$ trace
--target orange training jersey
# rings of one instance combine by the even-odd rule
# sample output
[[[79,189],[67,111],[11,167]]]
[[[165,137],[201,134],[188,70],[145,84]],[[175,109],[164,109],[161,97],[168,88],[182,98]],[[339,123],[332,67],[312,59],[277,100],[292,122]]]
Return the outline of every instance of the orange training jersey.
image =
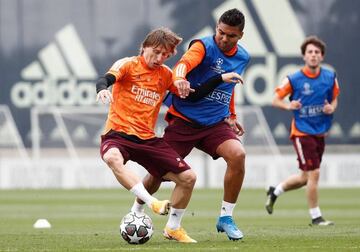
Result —
[[[114,63],[108,72],[116,77],[116,80],[112,87],[112,93],[114,101],[110,105],[105,128],[105,133],[112,129],[116,131],[125,133],[129,135],[134,135],[142,139],[149,139],[155,137],[154,129],[158,116],[159,111],[165,94],[167,89],[175,93],[177,90],[172,81],[172,72],[167,66],[163,65],[156,69],[149,69],[142,56],[135,56],[121,59]]]
[[[289,81],[286,83],[276,88],[275,91],[277,95],[280,99],[284,99],[287,95],[289,95],[293,92],[292,87]],[[291,126],[290,138],[295,137],[299,137],[309,135],[305,133],[300,131],[296,128],[294,119],[292,119]],[[337,98],[340,92],[339,86],[336,79],[335,80],[335,81],[333,89],[333,99]],[[305,75],[309,77],[314,78],[318,75],[321,73],[319,72],[313,75],[310,71],[310,70],[305,67],[302,70]]]

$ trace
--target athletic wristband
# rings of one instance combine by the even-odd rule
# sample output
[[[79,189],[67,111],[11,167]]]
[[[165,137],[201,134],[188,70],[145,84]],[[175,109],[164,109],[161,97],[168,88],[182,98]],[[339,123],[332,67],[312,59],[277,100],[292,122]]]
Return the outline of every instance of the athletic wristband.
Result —
[[[201,99],[211,93],[216,87],[222,83],[223,83],[222,76],[219,74],[209,79],[204,83],[203,83],[198,87],[195,88],[195,92],[189,94],[185,100],[192,102],[195,102]]]
[[[99,78],[96,84],[96,92],[98,93],[102,90],[106,89],[114,83],[116,79],[114,75],[108,73],[106,75]]]

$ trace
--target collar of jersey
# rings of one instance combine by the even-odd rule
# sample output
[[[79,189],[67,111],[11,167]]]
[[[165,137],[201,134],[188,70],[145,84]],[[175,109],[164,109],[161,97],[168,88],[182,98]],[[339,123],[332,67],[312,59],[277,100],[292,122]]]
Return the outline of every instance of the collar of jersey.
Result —
[[[312,73],[309,67],[305,66],[302,68],[302,72],[308,77],[311,78],[315,78],[319,76],[321,71],[320,72],[320,68],[317,69],[316,73]]]

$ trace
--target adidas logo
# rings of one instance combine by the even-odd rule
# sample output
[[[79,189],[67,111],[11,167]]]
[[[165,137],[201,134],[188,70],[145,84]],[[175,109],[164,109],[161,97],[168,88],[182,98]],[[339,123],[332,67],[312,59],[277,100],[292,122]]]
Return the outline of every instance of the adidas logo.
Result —
[[[36,105],[90,105],[95,104],[95,100],[96,92],[94,86],[94,80],[98,75],[73,25],[69,24],[55,34],[55,40],[39,51],[38,55],[38,59],[32,62],[21,71],[21,75],[22,81],[15,83],[11,90],[11,101],[16,107],[23,108],[27,108]]]

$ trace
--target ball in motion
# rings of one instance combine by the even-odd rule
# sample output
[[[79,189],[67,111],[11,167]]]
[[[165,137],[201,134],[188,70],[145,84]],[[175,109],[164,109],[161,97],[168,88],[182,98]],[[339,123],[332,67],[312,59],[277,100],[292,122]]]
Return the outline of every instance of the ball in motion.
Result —
[[[152,221],[150,217],[144,213],[137,213],[131,212],[124,216],[120,224],[120,233],[123,239],[130,244],[143,244],[147,242],[151,238],[153,234],[153,225]]]

